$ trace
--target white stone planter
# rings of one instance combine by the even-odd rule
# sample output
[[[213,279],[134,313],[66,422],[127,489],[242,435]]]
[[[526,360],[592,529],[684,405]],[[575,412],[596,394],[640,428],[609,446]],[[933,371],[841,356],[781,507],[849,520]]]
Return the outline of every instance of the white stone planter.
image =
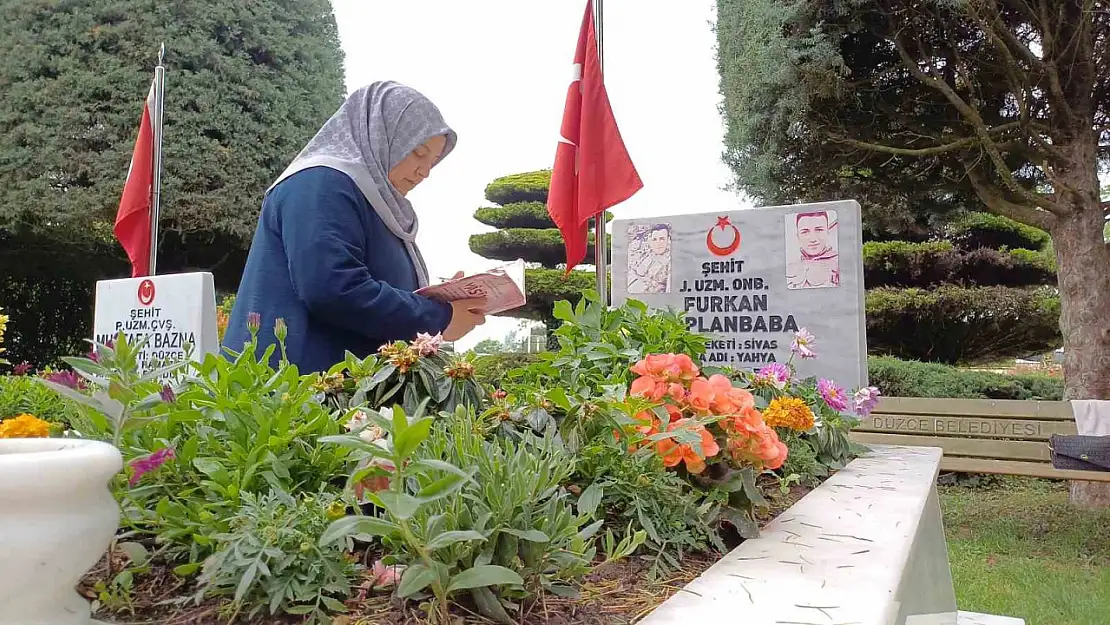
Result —
[[[678,625],[722,623],[742,623],[746,625],[828,625],[840,623],[858,625],[1022,625],[1021,620],[957,612],[936,484],[942,452],[939,448],[874,446],[872,452],[848,465],[765,527],[760,538],[744,542],[640,622],[644,625]]]
[[[74,590],[78,581],[102,557],[118,527],[119,509],[107,486],[110,478],[123,468],[119,450],[106,443],[76,439],[34,439],[0,439],[0,625],[87,625],[90,621],[90,605]]]

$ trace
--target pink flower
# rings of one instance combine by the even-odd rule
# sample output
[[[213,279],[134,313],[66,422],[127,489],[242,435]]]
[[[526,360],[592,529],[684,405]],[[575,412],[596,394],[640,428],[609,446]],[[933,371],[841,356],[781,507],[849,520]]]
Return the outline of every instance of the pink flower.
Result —
[[[32,365],[28,362],[24,362],[13,367],[12,376],[24,376],[29,374],[32,369]]]
[[[439,351],[443,342],[442,335],[438,333],[434,336],[424,333],[419,333],[414,341],[412,341],[412,348],[417,351],[420,355],[425,357],[436,355]]]
[[[855,411],[859,416],[864,417],[868,416],[874,409],[880,401],[881,394],[879,388],[871,386],[859,389],[855,393],[853,398]]]
[[[756,375],[755,384],[770,386],[777,389],[782,390],[791,377],[791,372],[788,366],[782,363],[776,362],[767,365],[760,369]]]
[[[168,385],[164,385],[162,389],[159,394],[163,402],[168,403],[172,403],[176,401],[176,395],[173,389]]]
[[[828,406],[838,412],[843,412],[847,410],[849,405],[849,400],[843,388],[830,380],[821,378],[818,382],[817,387],[819,393]]]
[[[129,481],[129,486],[135,486],[141,479],[146,474],[156,470],[169,460],[175,458],[175,451],[171,448],[164,448],[156,451],[148,456],[132,460],[129,465],[132,470],[132,475]]]
[[[247,322],[248,330],[252,333],[257,333],[261,326],[261,315],[256,312],[250,312],[247,316]]]
[[[811,359],[816,358],[817,354],[812,349],[815,339],[814,335],[805,328],[802,328],[795,333],[791,348],[792,352],[803,359]]]
[[[85,385],[84,380],[73,371],[62,371],[49,374],[46,378],[48,381],[77,390],[84,389]]]
[[[385,588],[394,586],[398,584],[405,567],[401,565],[385,566],[382,560],[378,560],[373,565],[370,571],[372,579],[371,584],[372,588]]]

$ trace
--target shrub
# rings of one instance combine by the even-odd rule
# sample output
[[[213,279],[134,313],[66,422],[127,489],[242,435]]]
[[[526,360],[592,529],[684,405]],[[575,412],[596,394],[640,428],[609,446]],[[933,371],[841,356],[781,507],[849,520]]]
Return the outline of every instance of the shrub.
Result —
[[[554,305],[561,300],[575,304],[580,301],[585,293],[596,289],[596,279],[593,271],[575,270],[568,275],[565,271],[558,269],[537,269],[526,269],[526,280],[528,285],[527,304],[513,312],[513,315],[547,323],[549,331],[557,328],[557,321],[553,319]]]
[[[863,245],[865,283],[868,288],[887,287],[926,287],[941,284],[954,284],[984,286],[1019,286],[1052,285],[1056,283],[1055,261],[1045,253],[1022,249],[1001,251],[987,248],[960,250],[947,241],[921,243],[896,242],[870,242]]]
[[[1011,376],[988,372],[965,370],[942,364],[900,360],[887,357],[870,357],[869,362],[870,382],[882,389],[886,396],[944,398],[1046,400],[1061,400],[1063,395],[1063,383],[1061,379],[1040,375]]]
[[[1020,289],[1000,286],[967,288],[952,286],[942,286],[932,290],[916,289],[899,290],[882,288],[869,291],[866,298],[868,347],[872,353],[933,362],[956,363],[985,362],[1016,354],[1042,353],[1055,347],[1061,340],[1059,322],[1060,308],[1059,299],[1050,288]]]
[[[530,262],[539,263],[548,267],[554,267],[566,261],[564,242],[558,229],[507,228],[497,231],[472,235],[469,240],[470,249],[478,255],[494,260],[511,261],[522,258]],[[593,259],[595,236],[591,231],[588,236],[587,259]]]
[[[488,185],[485,190],[485,196],[488,201],[502,205],[525,202],[546,202],[551,176],[551,170],[542,170],[505,176],[495,180]]]
[[[966,215],[943,229],[943,236],[962,249],[988,248],[995,249],[1009,248],[1014,249],[1043,250],[1052,241],[1049,233],[1034,227],[1023,224],[999,215],[982,212],[974,212]]]
[[[477,210],[474,216],[477,221],[486,225],[497,228],[518,228],[547,229],[556,227],[549,215],[545,203],[536,201],[515,203],[497,207],[484,207]]]
[[[481,223],[496,228],[514,228],[545,229],[556,228],[555,223],[550,218],[545,202],[536,201],[513,203],[498,207],[486,207],[480,208],[474,213],[474,218]],[[606,213],[606,221],[610,221],[614,218],[612,213]]]
[[[42,420],[68,428],[81,430],[84,423],[79,406],[73,401],[58,394],[38,382],[33,376],[0,376],[0,419],[25,414],[31,414]]]
[[[495,389],[500,388],[505,379],[508,372],[514,369],[527,366],[532,363],[537,361],[539,355],[507,352],[498,354],[482,355],[474,360],[474,378],[487,389]]]

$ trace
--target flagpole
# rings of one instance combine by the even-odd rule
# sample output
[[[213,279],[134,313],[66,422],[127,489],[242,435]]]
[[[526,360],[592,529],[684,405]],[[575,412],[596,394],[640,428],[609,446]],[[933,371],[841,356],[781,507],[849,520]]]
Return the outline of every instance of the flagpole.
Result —
[[[156,275],[161,192],[162,156],[164,108],[165,74],[164,62],[165,50],[164,42],[160,48],[158,62],[155,71],[155,98],[154,109],[152,113],[153,137],[153,174],[151,208],[151,218],[149,275]]]
[[[596,288],[601,302],[606,305],[609,301],[608,292],[608,275],[606,225],[606,211],[595,216],[595,258]],[[603,0],[595,0],[595,28],[599,61],[599,66],[602,70],[602,84],[604,84],[603,19]]]

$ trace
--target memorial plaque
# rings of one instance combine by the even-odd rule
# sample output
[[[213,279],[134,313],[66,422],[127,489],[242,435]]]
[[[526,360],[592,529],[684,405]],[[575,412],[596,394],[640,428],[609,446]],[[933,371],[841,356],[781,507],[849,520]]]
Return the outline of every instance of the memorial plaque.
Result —
[[[198,362],[208,353],[218,353],[214,283],[212,273],[171,274],[142,278],[99,281],[96,286],[94,322],[94,341],[107,344],[123,331],[129,343],[134,344],[143,339],[148,340],[138,356],[140,371],[144,372],[185,359],[188,353]]]
[[[804,328],[816,336],[817,359],[794,361],[800,375],[828,377],[851,389],[867,384],[867,377],[861,217],[859,204],[855,200],[709,213],[613,221],[612,295],[615,306],[632,297],[656,308],[668,308],[683,312],[689,328],[711,338],[705,364],[753,369],[789,359],[794,332]]]

